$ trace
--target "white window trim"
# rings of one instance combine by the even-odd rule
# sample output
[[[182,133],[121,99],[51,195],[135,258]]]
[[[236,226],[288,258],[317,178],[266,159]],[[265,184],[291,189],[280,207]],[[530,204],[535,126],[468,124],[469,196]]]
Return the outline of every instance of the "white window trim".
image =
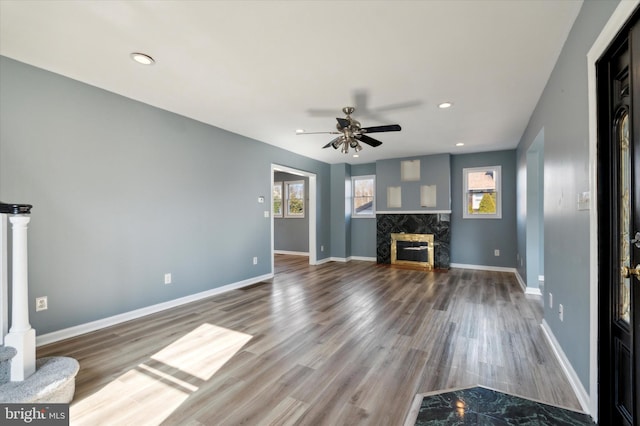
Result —
[[[376,182],[375,175],[362,175],[360,176],[352,176],[351,180],[352,186],[351,208],[352,214],[352,218],[365,219],[376,218]],[[355,208],[355,184],[356,180],[364,180],[367,179],[373,179],[373,198],[372,213],[368,214],[356,213]]]
[[[275,198],[273,196],[273,187],[272,190],[272,213],[274,218],[282,218],[284,215],[284,186],[282,181],[278,181],[273,183],[273,186],[280,186],[280,192],[281,196],[280,200],[281,204],[279,214],[274,211]]]
[[[296,181],[285,181],[283,187],[283,212],[285,218],[305,218],[306,210],[306,186],[304,180],[298,180]],[[302,184],[303,188],[302,195],[302,204],[303,202],[302,210],[303,210],[302,214],[293,214],[289,213],[289,185],[293,185],[296,184]]]
[[[462,196],[463,198],[462,207],[463,219],[502,219],[502,190],[501,185],[502,177],[501,166],[487,166],[485,167],[463,168],[463,192]],[[467,196],[468,190],[468,173],[484,172],[482,171],[495,171],[496,175],[494,177],[496,188],[496,214],[468,214],[468,200]]]

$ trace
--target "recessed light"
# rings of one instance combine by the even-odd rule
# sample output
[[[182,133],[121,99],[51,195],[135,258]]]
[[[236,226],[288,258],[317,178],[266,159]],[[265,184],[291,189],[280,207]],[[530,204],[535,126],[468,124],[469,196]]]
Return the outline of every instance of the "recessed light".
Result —
[[[456,143],[455,147],[456,146],[461,147],[459,146],[464,146],[464,143],[460,142],[458,143]]]
[[[296,135],[297,134],[305,133],[305,130],[303,129],[297,129],[296,131]]]
[[[135,52],[130,54],[130,57],[135,61],[143,65],[152,65],[156,62],[155,61],[152,57],[146,54],[137,52]]]
[[[453,105],[453,103],[451,102],[443,102],[438,105],[438,108],[442,109],[446,109],[452,107]]]
[[[353,154],[353,158],[359,158],[359,154]]]

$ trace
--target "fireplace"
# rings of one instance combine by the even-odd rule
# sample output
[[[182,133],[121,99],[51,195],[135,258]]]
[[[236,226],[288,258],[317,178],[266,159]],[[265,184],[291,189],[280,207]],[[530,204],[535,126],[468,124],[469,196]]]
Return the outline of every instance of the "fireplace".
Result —
[[[396,233],[391,233],[391,264],[406,265],[423,267],[429,270],[433,269],[434,263],[434,238],[433,234],[418,234]]]
[[[391,264],[391,234],[427,234],[432,235],[433,239],[427,248],[420,248],[404,251],[408,257],[410,251],[414,257],[427,255],[432,256],[431,263],[433,270],[448,270],[450,266],[450,214],[442,213],[427,213],[423,214],[407,213],[378,213],[376,222],[377,264]]]

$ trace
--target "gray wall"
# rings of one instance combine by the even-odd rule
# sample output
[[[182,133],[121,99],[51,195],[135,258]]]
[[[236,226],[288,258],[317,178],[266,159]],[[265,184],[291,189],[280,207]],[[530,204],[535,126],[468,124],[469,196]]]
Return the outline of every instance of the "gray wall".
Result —
[[[433,155],[376,161],[376,211],[423,211],[427,213],[431,211],[447,211],[451,210],[450,154]],[[401,164],[402,160],[420,160],[420,181],[410,182],[401,182]],[[437,203],[435,208],[420,207],[420,185],[437,185],[436,193]],[[395,187],[400,186],[402,193],[402,208],[388,208],[387,203],[387,190],[389,186]]]
[[[526,180],[526,200],[526,234],[528,237],[526,241],[526,250],[523,257],[527,260],[526,267],[526,275],[521,275],[526,278],[527,288],[539,288],[539,277],[544,275],[544,129],[542,129],[527,152]]]
[[[351,251],[350,255],[356,257],[364,257],[374,259],[376,258],[376,217],[371,218],[352,218],[351,223]],[[351,165],[351,173],[352,177],[357,176],[376,175],[376,163],[367,163],[369,164]]]
[[[500,151],[461,155],[452,155],[451,160],[452,205],[451,224],[451,263],[515,268],[516,264],[516,183],[515,150]],[[463,168],[489,166],[498,166],[502,166],[502,219],[483,219],[477,218],[463,219]],[[494,249],[500,249],[500,256],[494,256]]]
[[[29,234],[29,294],[32,310],[34,297],[49,296],[49,310],[31,313],[31,322],[39,335],[271,273],[271,243],[270,220],[263,215],[265,205],[257,202],[259,196],[271,197],[271,162],[317,174],[317,252],[320,259],[331,254],[319,250],[320,245],[329,246],[329,165],[265,144],[0,56],[0,199],[6,202],[26,202],[34,205]],[[163,285],[163,273],[173,273],[173,285]],[[252,257],[258,256],[258,265],[252,265]]]
[[[589,389],[590,327],[589,246],[596,243],[589,238],[589,211],[577,211],[577,193],[589,191],[588,124],[587,53],[617,5],[618,1],[585,1],[564,46],[549,80],[517,149],[517,160],[519,188],[526,186],[521,180],[526,179],[527,151],[540,131],[544,127],[544,259],[545,293],[553,292],[555,305],[552,310],[545,304],[544,317],[579,377],[585,389]],[[518,210],[518,248],[521,254],[526,246],[526,203],[520,195]],[[564,306],[564,321],[560,322],[556,308],[561,302]]]
[[[308,253],[309,249],[309,214],[305,211],[304,218],[274,217],[274,250]],[[309,181],[308,177],[295,175],[277,171],[274,175],[274,182],[283,182],[283,192],[284,190],[284,183],[288,181],[295,181],[304,180],[305,184],[305,210],[309,206]]]
[[[332,164],[330,167],[331,196],[330,200],[331,210],[331,256],[340,259],[345,259],[350,256],[351,248],[351,214],[350,210],[351,206],[348,199],[350,196],[350,185],[351,173],[349,164],[341,163],[343,164]]]
[[[351,189],[351,177],[376,174],[376,163],[356,165],[342,164],[331,164],[331,256],[340,259],[347,259],[351,257],[363,257],[375,259],[376,255],[376,218],[352,218]]]

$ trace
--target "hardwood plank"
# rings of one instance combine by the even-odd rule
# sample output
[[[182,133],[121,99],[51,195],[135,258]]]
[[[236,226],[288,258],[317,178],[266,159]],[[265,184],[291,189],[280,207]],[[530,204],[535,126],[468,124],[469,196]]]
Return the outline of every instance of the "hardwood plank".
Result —
[[[402,425],[416,393],[479,385],[578,410],[580,406],[540,328],[542,309],[540,299],[523,294],[512,273],[452,269],[442,272],[387,268],[360,261],[309,266],[307,257],[276,255],[274,279],[37,349],[38,356],[63,355],[78,358],[81,368],[76,381],[76,394],[71,406],[71,424],[263,425]]]
[[[289,397],[288,397],[283,400],[268,413],[267,416],[262,418],[256,425],[259,426],[292,426],[298,424],[301,416],[307,410],[308,405]]]

